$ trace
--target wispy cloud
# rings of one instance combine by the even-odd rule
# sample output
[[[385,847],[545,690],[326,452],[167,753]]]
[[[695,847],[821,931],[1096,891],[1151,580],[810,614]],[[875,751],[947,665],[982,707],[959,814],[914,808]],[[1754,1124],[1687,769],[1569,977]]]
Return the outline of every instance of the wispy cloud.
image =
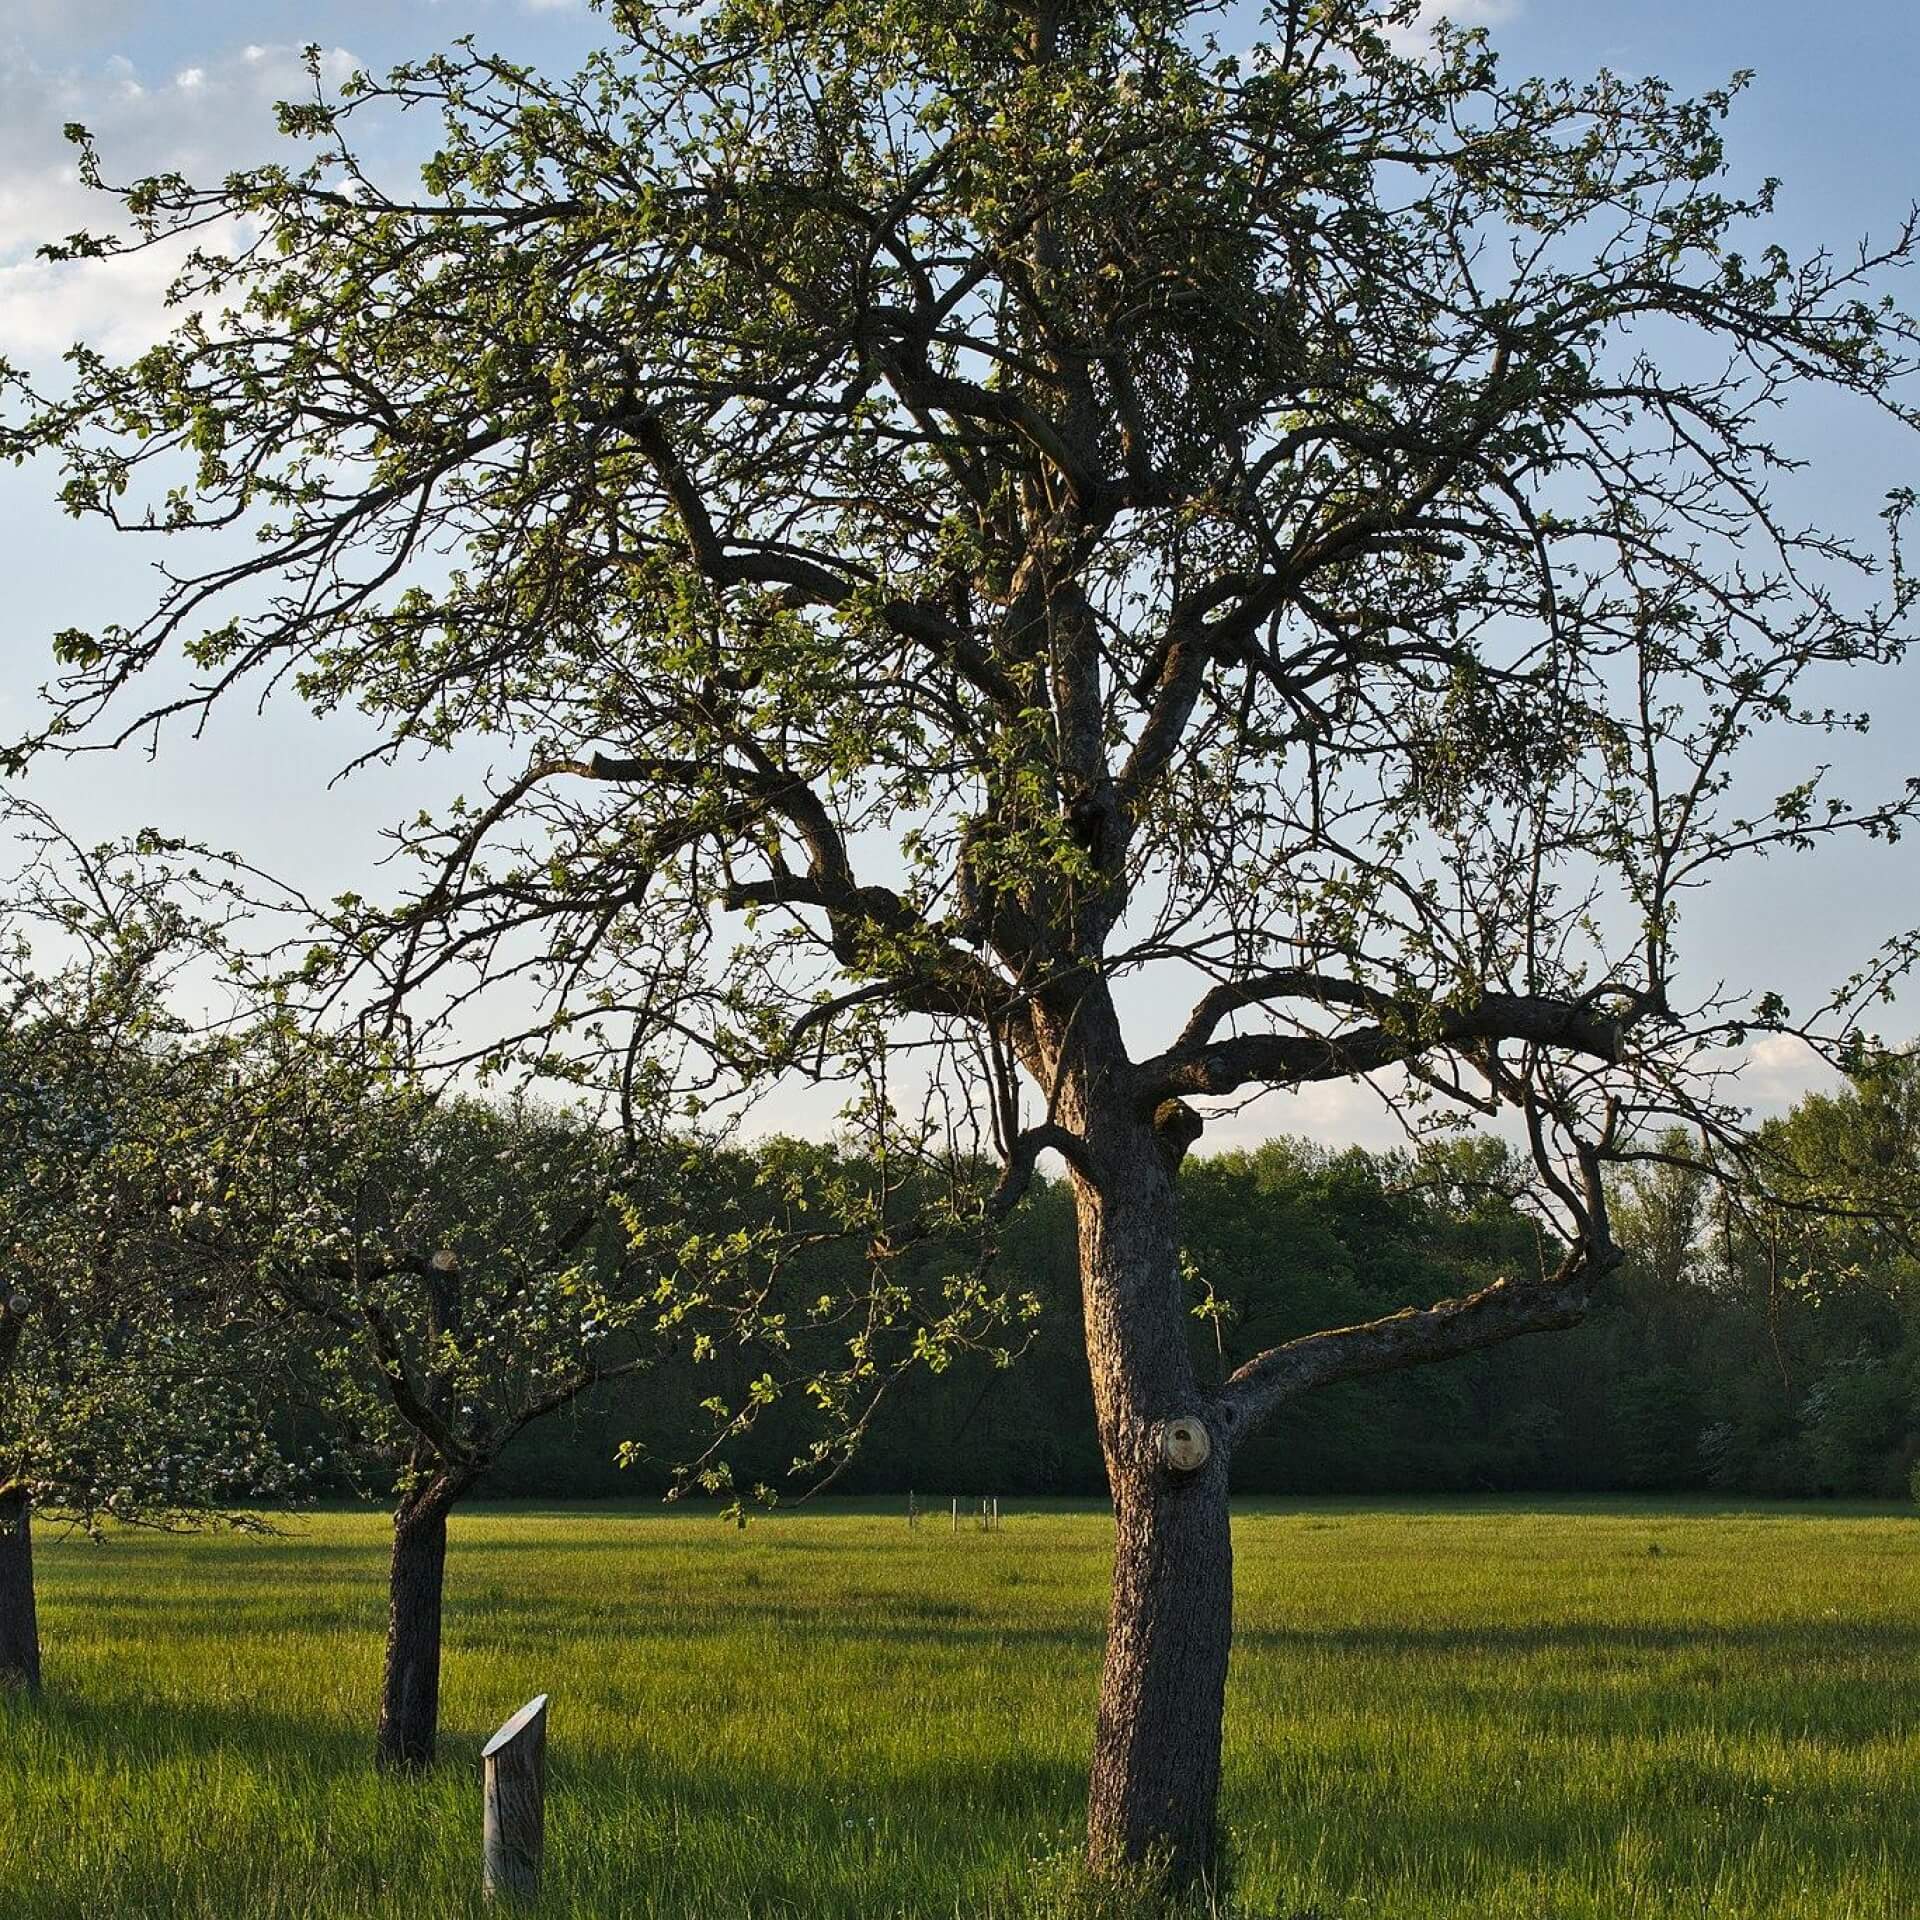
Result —
[[[1443,20],[1462,28],[1493,28],[1516,17],[1522,9],[1523,0],[1422,0],[1418,19],[1412,26],[1393,29],[1388,37],[1405,52],[1420,52],[1430,46],[1434,30]]]
[[[96,135],[109,176],[122,180],[168,168],[211,180],[272,151],[274,102],[305,94],[310,84],[296,48],[253,45],[153,73],[142,73],[123,57],[56,70],[0,39],[0,355],[32,368],[47,367],[78,338],[123,353],[153,340],[168,324],[164,298],[178,261],[160,252],[74,266],[53,266],[37,257],[38,247],[82,229],[113,226],[112,202],[85,189],[64,126],[79,122]],[[325,72],[337,81],[355,64],[342,49],[326,58]]]
[[[0,39],[16,36],[41,47],[76,47],[95,43],[135,25],[139,11],[139,0],[7,0],[4,14],[0,14]]]

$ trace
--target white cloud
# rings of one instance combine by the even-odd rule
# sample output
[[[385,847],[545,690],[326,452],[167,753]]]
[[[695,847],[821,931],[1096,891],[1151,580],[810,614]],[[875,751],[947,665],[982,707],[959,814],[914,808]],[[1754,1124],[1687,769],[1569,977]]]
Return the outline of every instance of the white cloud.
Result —
[[[311,87],[297,48],[252,46],[177,69],[170,77],[144,77],[124,56],[56,70],[0,40],[0,355],[34,370],[45,369],[79,337],[120,354],[156,339],[170,321],[163,300],[178,261],[159,252],[58,267],[37,258],[38,247],[82,229],[112,228],[112,201],[84,189],[63,126],[77,121],[94,133],[108,177],[120,181],[167,168],[215,181],[234,168],[275,153],[273,106],[278,99],[303,96]],[[324,72],[336,83],[355,65],[350,55],[337,49],[325,59]]]
[[[1804,1042],[1789,1034],[1764,1034],[1751,1041],[1737,1057],[1739,1096],[1763,1112],[1783,1111],[1811,1092],[1832,1092],[1840,1085],[1840,1076]]]
[[[51,45],[75,46],[93,43],[120,32],[136,23],[140,0],[6,0],[4,29],[44,47]]]
[[[1418,19],[1413,25],[1390,30],[1388,38],[1401,52],[1420,53],[1430,46],[1434,30],[1442,20],[1464,29],[1495,27],[1515,17],[1521,9],[1524,0],[1422,0]]]

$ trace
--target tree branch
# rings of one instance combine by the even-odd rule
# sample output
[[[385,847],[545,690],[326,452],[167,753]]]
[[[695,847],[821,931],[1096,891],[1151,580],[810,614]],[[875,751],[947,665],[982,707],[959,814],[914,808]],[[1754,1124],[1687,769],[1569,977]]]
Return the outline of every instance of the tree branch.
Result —
[[[1216,988],[1202,999],[1179,1042],[1140,1068],[1141,1087],[1154,1102],[1169,1096],[1230,1093],[1249,1083],[1289,1086],[1369,1074],[1436,1049],[1505,1040],[1579,1053],[1612,1064],[1622,1060],[1627,1030],[1647,1009],[1636,1001],[1613,1018],[1594,1012],[1590,997],[1574,1002],[1543,996],[1489,993],[1470,1007],[1451,1008],[1397,1000],[1351,983],[1290,971],[1261,977],[1273,984],[1258,992],[1259,981]],[[1377,1007],[1388,1016],[1380,1022],[1333,1033],[1258,1033],[1209,1042],[1203,1038],[1229,1011],[1284,994],[1305,996],[1311,991],[1315,997]]]
[[[1556,1269],[1528,1282],[1505,1276],[1469,1295],[1306,1336],[1261,1353],[1232,1373],[1221,1393],[1221,1403],[1239,1438],[1248,1434],[1284,1402],[1306,1392],[1338,1382],[1447,1360],[1531,1333],[1569,1328],[1585,1318],[1594,1289],[1625,1257],[1612,1240],[1602,1170],[1604,1153],[1611,1149],[1618,1114],[1611,1108],[1600,1146],[1575,1141],[1572,1151],[1578,1165],[1578,1187],[1549,1166],[1537,1112],[1529,1107],[1529,1122],[1538,1170],[1577,1222],[1574,1240]]]
[[[1337,1382],[1446,1360],[1530,1333],[1572,1327],[1586,1316],[1593,1286],[1623,1258],[1611,1247],[1597,1256],[1579,1248],[1546,1278],[1530,1281],[1503,1278],[1467,1296],[1304,1337],[1264,1352],[1231,1374],[1221,1397],[1240,1435],[1250,1432],[1288,1399]]]

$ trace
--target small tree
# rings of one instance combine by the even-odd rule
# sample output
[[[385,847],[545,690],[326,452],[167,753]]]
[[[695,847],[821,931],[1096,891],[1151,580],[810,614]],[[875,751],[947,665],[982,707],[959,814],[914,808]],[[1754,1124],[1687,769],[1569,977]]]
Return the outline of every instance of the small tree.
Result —
[[[263,1305],[295,1316],[311,1385],[348,1448],[390,1472],[395,1493],[387,1642],[375,1755],[382,1767],[415,1771],[433,1762],[437,1733],[443,1597],[449,1513],[480,1484],[517,1434],[604,1382],[641,1370],[669,1351],[688,1302],[661,1278],[675,1216],[661,1201],[664,1149],[644,1165],[628,1143],[568,1112],[439,1096],[422,1079],[370,1060],[362,1043],[331,1044],[278,1019],[253,1033],[223,1152],[203,1168],[204,1185],[223,1194],[222,1246]]]
[[[852,9],[728,0],[699,19],[609,0],[610,46],[572,83],[462,50],[285,110],[315,158],[198,188],[166,176],[125,192],[131,244],[218,234],[183,274],[181,331],[129,366],[76,349],[70,391],[16,408],[15,448],[58,455],[72,511],[171,536],[251,524],[260,540],[179,575],[145,621],[61,638],[48,742],[135,732],[146,670],[183,647],[203,677],[160,709],[191,712],[248,680],[294,681],[319,708],[354,702],[397,752],[485,737],[506,758],[491,792],[404,831],[429,876],[389,913],[347,912],[341,944],[418,1015],[510,985],[491,1034],[622,1073],[651,1058],[703,1103],[805,1074],[854,1082],[881,1152],[915,1101],[975,1115],[1005,1155],[1004,1207],[1048,1149],[1065,1160],[1076,1199],[1088,1358],[1117,1521],[1112,1622],[1093,1753],[1091,1858],[1210,1862],[1232,1605],[1227,1479],[1234,1447],[1284,1403],[1328,1384],[1575,1323],[1614,1262],[1603,1171],[1679,1121],[1726,1141],[1739,1125],[1714,1074],[1756,1028],[1838,1045],[1913,949],[1895,945],[1817,1020],[1686,977],[1678,943],[1691,894],[1741,859],[1904,826],[1917,797],[1829,794],[1820,773],[1750,795],[1740,753],[1755,734],[1852,728],[1832,678],[1902,656],[1913,589],[1898,560],[1905,494],[1889,502],[1890,553],[1804,524],[1775,496],[1800,393],[1905,421],[1915,328],[1878,290],[1917,250],[1912,221],[1880,249],[1793,261],[1766,235],[1774,188],[1730,188],[1719,128],[1732,90],[1685,102],[1655,78],[1509,83],[1477,33],[1404,52],[1416,0],[1274,0],[1240,53],[1215,45],[1204,8],[904,1]],[[1179,1168],[1215,1100],[1363,1077],[1421,1121],[1451,1109],[1510,1115],[1531,1147],[1550,1257],[1456,1298],[1246,1354],[1217,1388],[1196,1379],[1182,1279]],[[391,106],[439,112],[443,139],[416,191],[381,186],[355,157],[356,123]]]
[[[291,1494],[296,1470],[272,1437],[270,1346],[182,1231],[184,1183],[225,1082],[226,1050],[184,1016],[170,992],[182,963],[206,955],[212,931],[155,850],[80,849],[40,814],[16,803],[5,822],[25,839],[30,861],[0,905],[6,1011],[0,1046],[0,1245],[8,1249],[0,1299],[0,1686],[38,1687],[41,1664],[30,1533],[35,1512],[96,1532],[108,1520],[138,1525],[258,1524],[240,1508]]]

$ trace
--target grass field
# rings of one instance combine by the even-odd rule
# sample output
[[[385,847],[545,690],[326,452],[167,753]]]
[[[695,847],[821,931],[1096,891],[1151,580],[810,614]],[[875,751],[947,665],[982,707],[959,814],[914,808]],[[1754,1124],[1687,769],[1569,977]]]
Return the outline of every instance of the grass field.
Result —
[[[308,1516],[282,1538],[41,1540],[48,1691],[39,1702],[0,1703],[0,1917],[448,1916],[477,1910],[477,1752],[486,1732],[533,1691],[553,1693],[547,1912],[599,1916],[983,1916],[1057,1907],[1079,1817],[1102,1620],[1109,1523],[1095,1511],[1012,1512],[997,1536],[907,1526],[894,1511],[851,1503],[731,1529],[656,1513],[481,1509],[453,1523],[442,1768],[418,1785],[376,1782],[367,1764],[383,1619],[384,1523],[378,1514]],[[1920,1913],[1920,1521],[1884,1511],[1412,1503],[1249,1510],[1237,1520],[1238,1628],[1225,1769],[1239,1898],[1253,1913],[1389,1920],[1811,1920],[1911,1920]]]

